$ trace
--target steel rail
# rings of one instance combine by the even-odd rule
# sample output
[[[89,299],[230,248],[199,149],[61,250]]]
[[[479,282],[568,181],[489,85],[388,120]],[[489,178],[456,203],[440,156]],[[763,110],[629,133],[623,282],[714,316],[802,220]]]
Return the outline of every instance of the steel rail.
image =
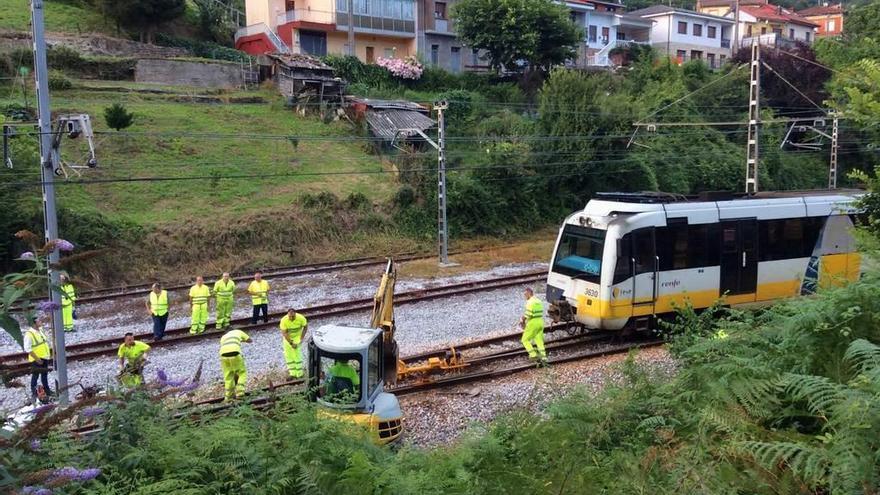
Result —
[[[545,277],[545,271],[539,271],[475,281],[458,283],[404,292],[395,296],[395,304],[407,304],[477,292],[493,290],[541,280]],[[66,347],[68,361],[82,360],[109,355],[115,355],[121,340],[117,337],[73,344]],[[302,313],[307,317],[313,319],[371,310],[373,305],[373,297],[350,301],[320,305],[302,309]],[[187,326],[166,331],[166,338],[160,341],[150,343],[154,347],[171,346],[219,336],[223,332],[217,331],[214,323],[210,323],[206,326],[213,329],[199,334],[190,334]],[[12,374],[27,372],[30,367],[25,352],[0,355],[4,362],[0,370]],[[249,324],[250,317],[233,319],[232,324],[245,331],[252,331],[277,327],[277,319],[287,313],[283,311],[270,314],[271,323]],[[151,332],[135,335],[135,339],[151,339]]]
[[[294,379],[252,391],[263,395],[252,397],[242,403],[236,402],[228,403],[221,397],[204,399],[185,406],[174,417],[179,418],[217,414],[244,405],[258,409],[270,406],[276,402],[279,396],[283,397],[300,391],[276,393],[280,388],[285,390],[304,385],[305,379]],[[486,370],[469,373],[452,373],[448,376],[436,380],[426,381],[412,380],[416,383],[391,387],[386,390],[397,395],[406,395],[501,377],[536,369],[536,363],[529,362],[504,368]],[[662,339],[646,342],[631,342],[607,348],[554,357],[548,360],[548,364],[558,364],[619,354],[635,349],[659,346],[663,344]],[[594,344],[613,340],[619,336],[613,332],[604,332],[597,334],[588,334],[584,336],[568,336],[547,342],[547,350],[557,350],[567,349],[587,344]],[[517,358],[526,355],[525,349],[513,349],[477,356],[468,361],[472,363],[498,361]],[[444,353],[446,348],[405,357],[401,359],[408,364],[419,362],[430,356]],[[502,337],[520,336],[520,333],[490,338],[457,346],[457,350],[472,344],[496,345]],[[101,426],[92,424],[69,430],[74,434],[87,435],[101,430]]]

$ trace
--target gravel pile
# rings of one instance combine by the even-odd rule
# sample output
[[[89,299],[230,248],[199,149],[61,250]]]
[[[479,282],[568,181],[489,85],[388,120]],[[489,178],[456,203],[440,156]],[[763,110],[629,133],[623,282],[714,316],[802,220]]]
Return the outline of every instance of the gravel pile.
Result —
[[[582,361],[561,364],[517,374],[501,380],[474,383],[433,392],[401,397],[401,407],[405,414],[405,442],[420,447],[437,447],[450,444],[467,432],[478,434],[485,430],[485,426],[496,417],[507,412],[524,408],[532,412],[541,413],[549,403],[572,391],[577,387],[584,388],[591,394],[597,394],[606,384],[618,381],[623,377],[617,367],[627,356],[623,354]],[[675,364],[664,348],[655,348],[640,350],[636,362],[657,374],[671,376],[676,370]]]
[[[487,292],[481,292],[398,306],[395,310],[401,356],[516,330],[523,299],[521,286]],[[288,281],[278,279],[273,281],[274,296],[270,302],[270,310],[277,310],[295,299],[300,307],[372,296],[382,269],[373,269],[368,274],[335,272],[298,278]],[[81,330],[68,336],[68,343],[122,335],[125,331],[150,332],[151,325],[141,300],[121,302],[115,305],[124,316],[111,316],[109,306],[118,302],[110,301],[87,305],[78,309]],[[166,348],[158,348],[151,353],[145,372],[149,380],[154,378],[157,370],[163,368],[171,378],[192,377],[201,361],[203,365],[202,383],[218,382],[222,380],[217,357],[220,336],[214,339]],[[273,372],[283,376],[284,361],[281,348],[281,338],[275,328],[251,332],[252,342],[245,350],[250,383],[254,383],[262,375]],[[488,270],[450,277],[431,279],[398,280],[397,291],[402,292],[427,287],[520,273],[547,268],[543,263],[527,263],[501,266]],[[69,383],[100,384],[115,380],[117,369],[116,359],[107,358],[69,363]],[[342,316],[309,321],[311,329],[328,324],[346,324],[359,327],[368,324],[369,311]],[[24,400],[25,389],[0,389],[0,408],[16,406]],[[189,325],[188,309],[175,304],[168,328]],[[250,316],[249,300],[239,296],[234,317]],[[1,354],[20,350],[8,340],[0,348]],[[544,294],[544,284],[534,284],[537,294]],[[102,310],[106,317],[92,317]]]

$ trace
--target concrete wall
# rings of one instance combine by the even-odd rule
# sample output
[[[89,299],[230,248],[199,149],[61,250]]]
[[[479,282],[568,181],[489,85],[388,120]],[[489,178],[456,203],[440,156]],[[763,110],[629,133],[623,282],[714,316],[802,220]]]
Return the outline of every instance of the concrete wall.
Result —
[[[135,72],[135,82],[188,86],[228,88],[238,87],[244,84],[240,65],[233,63],[209,63],[163,59],[141,59],[137,61]]]

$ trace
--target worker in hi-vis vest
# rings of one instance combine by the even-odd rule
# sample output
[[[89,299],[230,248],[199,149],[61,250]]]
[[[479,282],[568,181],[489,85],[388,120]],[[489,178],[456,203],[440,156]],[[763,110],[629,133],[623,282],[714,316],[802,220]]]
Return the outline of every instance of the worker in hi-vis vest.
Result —
[[[294,309],[290,309],[286,315],[280,319],[280,327],[284,357],[291,377],[296,378],[304,377],[303,364],[301,350],[301,344],[306,333],[308,326],[307,319],[301,314],[297,313]]]
[[[539,298],[535,296],[534,292],[531,288],[527,288],[524,293],[526,301],[525,306],[525,310],[520,323],[523,330],[521,341],[529,355],[530,359],[538,360],[541,364],[546,362],[546,354],[543,337],[544,328],[543,313],[543,305]]]
[[[146,304],[146,308],[152,319],[153,323],[153,331],[154,341],[161,341],[164,337],[168,316],[168,296],[167,291],[162,288],[160,283],[154,283],[151,288]]]
[[[74,321],[75,317],[75,309],[76,293],[74,285],[70,281],[67,275],[63,274],[60,277],[60,282],[62,313],[62,318],[63,328],[65,332],[75,332],[75,327]]]
[[[28,327],[23,333],[23,347],[31,367],[31,382],[30,386],[31,398],[35,401],[39,398],[37,389],[38,381],[41,381],[44,393],[51,396],[52,392],[48,383],[48,373],[52,355],[50,343],[37,321],[33,327]]]
[[[268,323],[268,294],[270,287],[267,281],[263,280],[261,272],[256,272],[254,276],[254,280],[250,283],[247,289],[252,298],[253,310],[251,323],[256,324],[259,318],[260,313],[262,313],[262,318],[264,323]]]
[[[203,277],[199,276],[196,279],[196,284],[192,286],[189,292],[189,296],[192,308],[191,323],[190,334],[199,334],[204,332],[208,316],[208,301],[211,295],[209,287],[204,284]]]
[[[217,280],[213,287],[213,294],[215,298],[216,306],[216,313],[215,324],[217,329],[222,330],[230,325],[234,302],[235,283],[230,277],[229,273],[223,273],[221,279]]]
[[[143,342],[135,340],[133,333],[129,332],[124,335],[124,341],[118,349],[117,355],[119,359],[119,372],[117,378],[122,385],[128,388],[134,388],[143,384],[143,371],[146,364],[146,353],[150,350],[150,346]]]
[[[246,333],[240,330],[235,329],[227,332],[220,338],[220,362],[224,380],[225,398],[226,401],[236,398],[242,397],[245,391],[245,384],[247,375],[245,362],[241,347],[241,343],[250,343],[250,338]]]

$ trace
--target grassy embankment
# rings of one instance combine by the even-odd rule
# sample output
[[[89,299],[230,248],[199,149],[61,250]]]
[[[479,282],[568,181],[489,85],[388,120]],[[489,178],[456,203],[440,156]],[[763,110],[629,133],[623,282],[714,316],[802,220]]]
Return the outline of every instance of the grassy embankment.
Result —
[[[46,30],[50,32],[80,33],[97,32],[109,33],[113,31],[113,26],[107,23],[98,12],[76,5],[52,1],[44,1],[45,22]],[[30,0],[0,0],[0,29],[7,29],[27,31],[30,25]]]

